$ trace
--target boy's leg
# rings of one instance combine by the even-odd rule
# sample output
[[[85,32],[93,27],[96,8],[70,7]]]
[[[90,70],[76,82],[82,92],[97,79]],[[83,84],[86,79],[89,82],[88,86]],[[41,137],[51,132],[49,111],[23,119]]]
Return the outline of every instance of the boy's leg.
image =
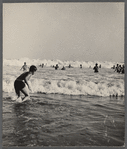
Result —
[[[15,91],[18,97],[16,100],[16,101],[20,103],[21,101],[22,103],[22,100],[20,94],[20,90],[16,88]]]
[[[20,92],[19,85],[17,81],[16,82],[15,80],[14,85],[15,92],[19,99],[20,95]]]
[[[15,90],[16,94],[18,97],[19,99],[20,95],[20,90],[16,89]]]
[[[28,97],[29,97],[29,93],[27,88],[25,86],[22,90],[21,88],[21,92],[26,96],[21,100],[23,100]]]

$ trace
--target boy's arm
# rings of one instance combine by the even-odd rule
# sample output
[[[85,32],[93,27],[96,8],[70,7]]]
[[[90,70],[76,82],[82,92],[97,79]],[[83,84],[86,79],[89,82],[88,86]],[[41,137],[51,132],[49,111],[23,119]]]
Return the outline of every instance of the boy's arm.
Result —
[[[22,70],[23,66],[22,66],[20,70]]]
[[[31,74],[28,74],[25,78],[25,80],[24,80],[27,85],[30,91],[31,90],[32,92],[31,86],[29,82],[29,80],[31,76]]]

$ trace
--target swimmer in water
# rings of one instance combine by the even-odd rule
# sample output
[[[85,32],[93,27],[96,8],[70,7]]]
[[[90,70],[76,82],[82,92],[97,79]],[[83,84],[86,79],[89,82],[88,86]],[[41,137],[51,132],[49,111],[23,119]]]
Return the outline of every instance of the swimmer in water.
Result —
[[[95,73],[98,72],[98,64],[96,63],[94,67],[95,68],[93,68]]]
[[[55,69],[57,70],[59,68],[58,64],[56,64]]]
[[[44,64],[42,64],[42,69],[44,66]]]
[[[24,64],[21,68],[20,70],[24,69],[23,70],[23,71],[27,71],[28,67],[27,69],[27,66],[25,61]]]
[[[121,68],[121,73],[124,74],[125,73],[125,69],[124,64]]]
[[[37,70],[36,66],[32,65],[31,67],[30,65],[30,68],[28,72],[25,72],[22,74],[15,80],[14,85],[15,91],[18,97],[19,98],[16,98],[21,100],[21,102],[27,98],[29,98],[29,94],[28,90],[29,89],[31,92],[32,90],[32,89],[29,83],[30,82],[28,82],[32,75],[34,75],[35,71],[37,71]],[[21,99],[21,95],[20,92],[21,92],[25,95],[24,98]],[[27,90],[26,84],[28,87],[28,88]]]
[[[82,68],[82,64],[80,64],[80,68]]]
[[[118,73],[120,73],[122,68],[120,64],[118,68]]]
[[[117,66],[115,68],[114,72],[117,71],[115,72],[119,72],[119,64],[117,64]]]
[[[65,69],[64,65],[63,68],[60,70],[65,70]]]

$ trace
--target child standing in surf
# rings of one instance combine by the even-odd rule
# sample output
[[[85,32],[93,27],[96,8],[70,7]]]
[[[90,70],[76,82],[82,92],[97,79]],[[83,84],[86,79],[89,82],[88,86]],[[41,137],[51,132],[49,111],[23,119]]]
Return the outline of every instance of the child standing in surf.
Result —
[[[21,68],[20,70],[24,69],[23,70],[23,71],[27,71],[28,68],[25,61],[24,64]]]
[[[18,100],[20,102],[21,102],[29,98],[29,94],[28,90],[29,89],[30,90],[32,91],[31,87],[29,83],[30,82],[28,82],[32,75],[34,75],[34,72],[38,70],[37,69],[36,66],[32,65],[32,67],[31,65],[28,72],[25,72],[22,74],[15,80],[14,85],[15,91],[18,97],[17,101]],[[21,98],[21,96],[20,92],[21,92],[26,96],[23,98]],[[28,87],[28,89],[27,90],[26,84]]]

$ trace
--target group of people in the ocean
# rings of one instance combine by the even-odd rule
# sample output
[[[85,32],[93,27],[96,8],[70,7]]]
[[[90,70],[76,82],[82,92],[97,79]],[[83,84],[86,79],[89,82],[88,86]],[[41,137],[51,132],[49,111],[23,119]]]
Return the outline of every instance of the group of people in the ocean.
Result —
[[[115,65],[117,66],[114,65],[114,66],[110,68],[115,69],[114,73],[116,71],[118,73],[125,73],[125,68],[123,63],[122,67],[120,64]],[[94,67],[93,68],[93,69],[95,73],[99,72],[99,68],[101,68],[101,64],[98,66],[97,62]],[[24,64],[21,68],[20,70],[27,71],[28,67],[26,64],[26,62],[24,62]],[[70,63],[68,67],[67,65],[66,67],[64,66],[60,69],[62,70],[66,70],[66,68],[73,68],[73,65],[72,67]],[[59,67],[59,66],[57,63],[55,67],[54,65],[51,67],[55,68],[56,71]],[[43,64],[38,65],[43,68],[45,65]],[[80,68],[82,68],[82,64],[80,64]],[[90,67],[91,69],[91,66]]]
[[[113,71],[119,73],[120,73],[124,74],[125,72],[125,67],[123,63],[122,67],[120,64],[117,64],[115,67],[115,65],[111,68],[116,70]]]
[[[101,64],[98,68],[98,64],[96,63],[93,69],[94,69],[94,72],[99,72],[98,69],[101,68]],[[56,71],[59,67],[57,63],[55,67],[54,65],[51,67],[55,68]],[[66,66],[68,68],[73,68],[73,65],[72,67],[70,63],[69,66]],[[61,70],[66,70],[66,69],[64,65]],[[82,68],[82,64],[80,64],[80,68]]]
[[[99,72],[99,70],[98,72],[99,68],[101,68],[101,64],[98,66],[97,62],[94,67],[95,68],[93,68],[95,73]],[[61,69],[62,70],[66,70],[66,68],[73,68],[73,65],[72,67],[70,63],[69,65],[65,67],[64,65]],[[59,67],[59,66],[57,63],[55,67],[54,65],[51,67],[55,68],[56,71]],[[38,65],[43,68],[44,66],[44,64],[40,65],[42,64]],[[80,66],[81,70],[83,67],[81,63]],[[91,66],[90,67],[91,69]]]
[[[40,64],[39,66],[43,68],[44,67],[44,63]]]
[[[115,64],[112,68],[113,70],[114,68],[116,72],[120,73],[124,73],[125,72],[125,68],[123,64],[122,66],[118,64],[117,65],[115,68]],[[95,73],[99,72],[99,68],[101,68],[101,63],[98,67],[98,63],[96,63],[94,67],[93,68],[93,69]],[[66,67],[64,66],[60,69],[62,70],[66,70],[66,68],[73,68],[73,65],[72,67],[70,63],[68,67],[67,65]],[[59,67],[59,66],[57,63],[55,67],[54,65],[51,67],[55,68],[56,71]],[[39,66],[41,66],[43,69],[44,65],[45,64],[43,64]],[[80,68],[83,68],[82,64],[80,64]],[[91,67],[92,66],[88,67],[91,68]]]
[[[59,67],[57,63],[55,67],[54,65],[51,67],[55,68],[56,71]],[[73,68],[70,63],[68,67],[67,65],[66,67],[71,68]],[[66,70],[66,69],[64,65],[61,69],[62,70]]]
[[[37,71],[37,67],[33,65],[28,68],[28,65],[27,67],[26,63],[25,61],[23,66],[22,66],[20,70],[22,70],[25,72],[23,73],[18,77],[17,78],[14,82],[14,85],[15,91],[18,97],[17,100],[18,98],[19,102],[21,102],[28,99],[29,97],[29,91],[27,90],[29,89],[31,92],[32,90],[32,88],[30,84],[29,85],[29,80],[33,74]],[[120,73],[124,73],[125,71],[124,65],[120,66],[122,65],[117,64],[116,68],[114,65],[112,68],[113,70],[114,68],[116,72]],[[99,68],[101,68],[101,65],[97,66],[99,65],[96,63],[93,69],[95,73],[99,72],[99,70],[98,72]],[[52,66],[57,70],[59,68],[58,64],[55,65],[57,66]],[[20,92],[21,92],[25,95],[24,96],[22,99],[21,96]],[[68,69],[69,68],[73,68],[69,63]],[[43,69],[44,65],[45,64],[41,64],[43,65],[40,65]],[[63,68],[60,70],[65,70],[65,69],[64,65]],[[82,68],[82,64],[80,64],[80,68]],[[28,86],[26,87],[26,84]],[[28,70],[29,68],[29,72]],[[27,88],[28,87],[29,88],[27,89]]]

